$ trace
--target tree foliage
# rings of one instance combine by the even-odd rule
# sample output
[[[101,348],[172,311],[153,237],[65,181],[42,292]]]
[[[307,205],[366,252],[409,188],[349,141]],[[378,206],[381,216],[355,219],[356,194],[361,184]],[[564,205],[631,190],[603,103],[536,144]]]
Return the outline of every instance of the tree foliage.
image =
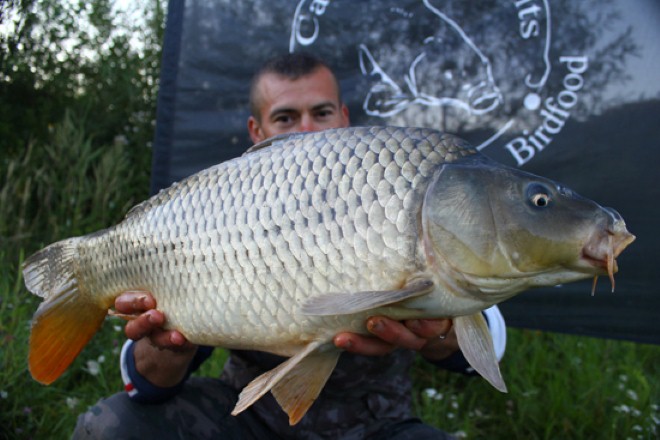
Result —
[[[132,152],[131,159],[147,181],[149,168],[149,146],[153,136],[161,47],[165,18],[164,0],[145,0],[130,3],[127,11],[119,10],[115,0],[70,1],[50,0],[7,0],[0,3],[0,150],[5,158],[21,155],[32,141],[38,144],[49,141],[54,126],[61,122],[66,110],[70,112],[76,125],[90,137],[97,149],[117,142],[127,144]]]

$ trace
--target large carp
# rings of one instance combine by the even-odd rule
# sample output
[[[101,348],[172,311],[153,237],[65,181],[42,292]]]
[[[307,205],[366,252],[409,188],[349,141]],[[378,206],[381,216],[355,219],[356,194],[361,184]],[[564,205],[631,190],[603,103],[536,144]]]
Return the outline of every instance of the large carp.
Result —
[[[55,243],[33,255],[24,264],[26,288],[45,299],[33,317],[29,361],[32,377],[47,384],[59,377],[98,329],[115,299],[122,291],[142,289],[152,292],[171,329],[176,329],[193,343],[240,349],[260,350],[290,357],[278,367],[257,378],[243,390],[234,413],[242,411],[270,390],[295,425],[322,390],[341,353],[332,343],[333,335],[345,331],[366,333],[365,320],[375,314],[397,319],[453,317],[460,347],[471,365],[499,390],[505,390],[488,330],[480,311],[531,287],[553,285],[617,272],[616,257],[634,239],[615,210],[601,207],[555,182],[497,164],[452,135],[421,128],[370,127],[278,136],[255,146],[242,157],[211,167],[175,184],[132,209],[121,223],[108,229]]]

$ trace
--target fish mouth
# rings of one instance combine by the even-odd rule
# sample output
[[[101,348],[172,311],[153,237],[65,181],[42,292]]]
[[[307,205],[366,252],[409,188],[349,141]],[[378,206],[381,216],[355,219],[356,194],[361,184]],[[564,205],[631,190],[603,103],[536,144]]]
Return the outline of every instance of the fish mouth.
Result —
[[[636,237],[628,232],[624,226],[619,228],[614,228],[606,230],[604,235],[598,234],[599,236],[589,241],[582,250],[581,260],[585,262],[591,267],[597,269],[594,278],[592,289],[592,295],[594,294],[598,276],[607,274],[611,284],[613,293],[615,286],[614,274],[618,271],[618,265],[616,259],[626,247],[634,241]]]

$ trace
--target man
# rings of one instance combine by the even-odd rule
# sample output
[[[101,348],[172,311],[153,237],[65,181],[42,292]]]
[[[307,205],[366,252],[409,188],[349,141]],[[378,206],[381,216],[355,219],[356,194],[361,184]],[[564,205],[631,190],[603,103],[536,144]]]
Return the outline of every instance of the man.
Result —
[[[117,312],[137,316],[124,328],[129,340],[122,351],[122,374],[128,390],[101,402],[80,418],[73,438],[126,438],[130,437],[197,438],[402,438],[445,438],[446,434],[422,423],[412,416],[410,369],[416,352],[440,366],[461,369],[466,367],[449,319],[396,321],[383,317],[370,317],[366,324],[371,336],[340,332],[334,339],[335,345],[346,351],[318,399],[298,425],[290,427],[286,416],[269,393],[236,418],[230,415],[240,390],[255,377],[279,364],[283,358],[265,353],[233,350],[220,379],[200,378],[186,379],[208,356],[211,348],[194,346],[180,332],[163,329],[166,318],[149,292],[127,292],[117,298],[115,305]],[[268,61],[256,75],[251,85],[250,98],[251,115],[248,120],[248,131],[253,142],[257,143],[278,134],[349,126],[349,113],[341,98],[338,83],[328,66],[313,57],[302,54],[290,54]]]

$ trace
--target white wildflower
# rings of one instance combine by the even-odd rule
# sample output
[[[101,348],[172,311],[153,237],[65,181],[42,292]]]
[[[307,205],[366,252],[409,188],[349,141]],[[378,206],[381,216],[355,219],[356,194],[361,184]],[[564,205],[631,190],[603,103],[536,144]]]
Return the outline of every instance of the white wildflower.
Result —
[[[86,371],[93,376],[97,376],[100,372],[100,363],[94,360],[88,360],[87,363],[87,368],[85,368],[85,372]]]
[[[428,388],[423,391],[427,398],[435,400],[442,400],[444,396],[436,390],[432,388]]]
[[[626,394],[631,400],[636,401],[638,400],[638,396],[636,392],[633,390],[627,390]]]
[[[617,412],[623,413],[625,414],[630,413],[631,409],[626,405],[622,404],[622,405],[615,406],[614,409]]]
[[[426,388],[423,392],[427,397],[432,399],[438,394],[437,390],[436,390],[432,388]]]
[[[4,390],[0,390],[0,398],[5,399],[9,398],[8,397],[8,392]]]
[[[67,397],[66,400],[66,405],[67,405],[69,409],[73,410],[79,403],[79,399],[74,397]]]
[[[115,145],[120,145],[124,146],[128,144],[129,143],[127,138],[125,135],[121,134],[114,137],[113,141]]]
[[[523,397],[529,398],[527,397],[533,397],[539,394],[539,390],[537,389],[531,389],[533,390],[526,391],[522,393]]]

